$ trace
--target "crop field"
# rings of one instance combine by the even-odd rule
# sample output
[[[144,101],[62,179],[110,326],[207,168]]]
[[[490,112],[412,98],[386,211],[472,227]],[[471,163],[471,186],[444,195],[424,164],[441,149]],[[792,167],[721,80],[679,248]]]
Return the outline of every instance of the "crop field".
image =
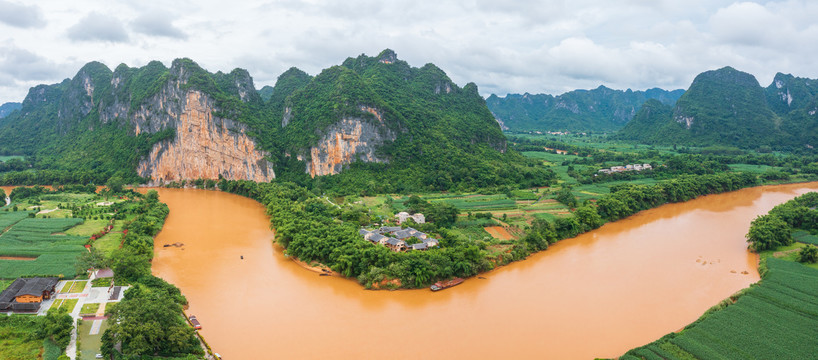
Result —
[[[813,235],[806,231],[800,230],[796,230],[798,231],[793,232],[793,239],[797,242],[805,243],[809,244],[818,245],[818,236]]]
[[[521,153],[528,158],[541,160],[546,161],[552,164],[557,165],[561,165],[563,161],[567,161],[574,160],[580,157],[575,155],[569,154],[558,154],[549,152],[539,151],[526,151]]]
[[[27,218],[19,219],[6,216],[20,216],[12,212],[7,213],[3,212],[0,221],[12,224],[5,227],[7,230],[0,235],[0,256],[23,257],[35,257],[34,261],[12,260],[0,260],[0,278],[9,279],[27,275],[48,275],[55,276],[62,275],[70,278],[76,275],[74,265],[76,258],[85,250],[83,246],[87,240],[86,237],[62,235],[53,235],[64,231],[80,223],[83,219],[43,219]]]
[[[814,358],[818,351],[818,299],[818,271],[800,264],[769,257],[766,262],[769,270],[759,285],[751,287],[733,304],[719,310],[711,311],[678,334],[671,334],[649,345],[630,351],[619,359],[720,359],[724,358],[773,359],[803,359]]]
[[[485,198],[481,196],[477,198],[460,198],[440,200],[454,206],[461,211],[481,211],[498,210],[513,209],[517,208],[515,200],[506,198],[503,194],[502,198],[491,198],[497,195],[490,195]]]
[[[729,164],[729,166],[732,171],[742,172],[757,173],[763,173],[770,169],[775,170],[781,170],[784,168],[778,167],[774,167],[766,165],[737,164]]]

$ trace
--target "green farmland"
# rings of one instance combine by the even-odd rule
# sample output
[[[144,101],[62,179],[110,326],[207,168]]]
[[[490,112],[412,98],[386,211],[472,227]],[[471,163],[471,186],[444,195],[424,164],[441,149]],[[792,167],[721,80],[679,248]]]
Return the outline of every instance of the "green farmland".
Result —
[[[87,237],[63,235],[57,235],[82,222],[82,219],[65,218],[57,219],[29,218],[27,212],[0,212],[0,241],[0,255],[7,258],[0,260],[0,278],[11,279],[22,276],[43,275],[57,276],[61,275],[71,278],[76,275],[74,264],[77,257],[85,250],[83,246],[87,242]]]
[[[679,333],[672,333],[651,344],[630,351],[620,358],[624,360],[650,359],[814,359],[818,351],[818,297],[818,271],[800,264],[774,258],[767,258],[768,271],[761,282],[708,311],[705,315]]]
[[[793,232],[793,239],[797,242],[809,244],[818,245],[818,236],[813,235],[806,231],[802,230],[797,230]]]

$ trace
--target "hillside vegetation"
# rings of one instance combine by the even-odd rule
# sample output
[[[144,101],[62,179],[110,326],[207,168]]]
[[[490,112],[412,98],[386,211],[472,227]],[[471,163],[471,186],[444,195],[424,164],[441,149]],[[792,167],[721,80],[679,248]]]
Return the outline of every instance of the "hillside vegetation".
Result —
[[[756,149],[762,147],[784,150],[812,150],[818,143],[818,103],[815,98],[818,88],[815,81],[779,74],[768,88],[761,88],[754,76],[729,67],[705,72],[696,77],[688,90],[683,94],[672,108],[654,101],[646,103],[634,117],[617,135],[617,139],[632,140],[652,144],[701,146],[717,145]]]

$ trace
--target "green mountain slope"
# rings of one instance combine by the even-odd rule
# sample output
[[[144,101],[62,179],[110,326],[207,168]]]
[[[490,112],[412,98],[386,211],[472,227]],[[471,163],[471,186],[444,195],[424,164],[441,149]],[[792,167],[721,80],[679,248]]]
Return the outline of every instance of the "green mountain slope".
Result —
[[[764,90],[753,76],[729,67],[705,72],[697,76],[688,90],[677,102],[671,113],[657,110],[655,106],[649,109],[644,108],[634,118],[635,122],[623,128],[615,137],[622,139],[651,143],[697,145],[725,145],[752,148],[764,146],[780,149],[812,148],[818,141],[818,118],[816,114],[816,81],[778,74],[772,84]]]
[[[503,98],[492,94],[487,100],[487,105],[497,119],[508,130],[537,130],[606,131],[617,130],[630,121],[646,100],[653,99],[672,106],[684,92],[683,90],[668,91],[656,88],[644,91],[616,90],[602,86],[592,90],[576,90],[557,96],[542,94],[510,94]]]
[[[22,103],[13,102],[10,102],[0,105],[0,119],[1,119],[11,114],[13,111],[18,110],[22,107]]]
[[[554,174],[534,167],[534,162],[506,148],[506,138],[473,83],[460,88],[450,80],[442,70],[431,64],[416,69],[398,58],[392,50],[386,50],[374,58],[362,55],[327,69],[313,77],[294,67],[279,76],[275,87],[257,91],[249,74],[243,69],[211,74],[189,59],[176,59],[170,68],[156,61],[138,69],[120,65],[113,72],[101,63],[87,63],[74,78],[52,85],[42,85],[32,88],[21,109],[0,123],[0,154],[28,154],[34,161],[34,169],[93,174],[93,182],[113,176],[142,181],[137,174],[171,180],[178,169],[191,169],[183,176],[221,176],[258,178],[261,170],[266,177],[274,168],[275,176],[322,189],[341,189],[345,192],[375,192],[465,189],[546,185]],[[89,177],[73,175],[68,181],[87,182]],[[28,181],[44,181],[41,176],[28,174]],[[245,159],[263,157],[250,163]]]

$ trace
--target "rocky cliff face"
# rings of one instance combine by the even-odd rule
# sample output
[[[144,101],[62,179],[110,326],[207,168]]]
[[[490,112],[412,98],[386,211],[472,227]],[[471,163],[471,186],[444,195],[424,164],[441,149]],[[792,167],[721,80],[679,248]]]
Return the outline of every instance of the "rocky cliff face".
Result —
[[[313,177],[340,173],[345,166],[357,160],[368,162],[387,162],[388,159],[380,157],[375,153],[376,148],[387,141],[392,141],[396,139],[396,134],[383,126],[382,114],[378,109],[364,107],[360,109],[372,113],[380,123],[370,122],[360,118],[345,118],[329,127],[323,137],[319,140],[318,144],[310,148],[310,156],[306,170]]]
[[[269,154],[258,149],[253,139],[247,135],[248,129],[246,125],[230,119],[221,118],[213,115],[218,109],[213,98],[200,91],[190,89],[186,86],[192,71],[179,61],[175,61],[170,70],[169,79],[156,94],[141,101],[138,106],[131,107],[131,93],[116,90],[125,84],[122,73],[116,72],[111,79],[112,99],[109,104],[100,103],[100,118],[103,123],[125,119],[132,124],[136,135],[144,132],[155,133],[170,128],[175,129],[175,139],[155,144],[148,157],[140,160],[136,171],[140,176],[150,178],[156,183],[202,178],[207,179],[218,179],[219,175],[229,180],[242,179],[266,182],[274,178],[273,164],[266,159]],[[252,81],[248,74],[247,79],[235,83],[240,98],[245,102],[249,98]]]
[[[148,177],[159,183],[197,178],[218,179],[219,175],[227,179],[243,179],[261,182],[267,182],[274,178],[273,164],[266,159],[267,153],[257,149],[253,140],[246,133],[247,127],[230,119],[221,119],[212,115],[213,110],[212,99],[197,91],[188,91],[183,101],[183,110],[175,123],[176,137],[171,141],[164,141],[155,145],[148,157],[140,161],[136,172],[143,177]]]

